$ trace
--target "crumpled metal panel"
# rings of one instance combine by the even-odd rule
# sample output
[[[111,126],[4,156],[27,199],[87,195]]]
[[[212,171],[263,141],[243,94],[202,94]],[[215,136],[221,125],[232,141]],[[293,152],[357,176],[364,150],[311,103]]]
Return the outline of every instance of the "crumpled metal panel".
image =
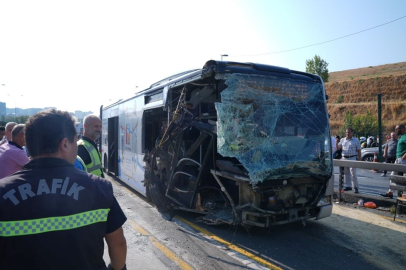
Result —
[[[325,98],[322,84],[318,82],[307,81],[258,75],[242,74],[225,75],[227,88],[221,92],[221,103],[215,103],[218,116],[217,127],[217,143],[218,153],[226,157],[236,157],[248,171],[250,179],[253,184],[269,179],[275,179],[295,177],[314,176],[321,179],[328,179],[331,173],[332,166],[328,119],[326,111]]]

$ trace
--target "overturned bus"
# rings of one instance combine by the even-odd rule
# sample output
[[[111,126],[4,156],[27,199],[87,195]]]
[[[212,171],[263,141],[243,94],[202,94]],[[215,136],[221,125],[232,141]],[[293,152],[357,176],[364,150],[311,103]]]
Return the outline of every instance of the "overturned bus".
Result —
[[[106,171],[115,175],[137,191],[152,200],[160,211],[172,213],[178,209],[201,213],[203,220],[209,224],[227,223],[236,225],[266,227],[314,218],[320,219],[331,215],[334,183],[329,122],[326,104],[326,97],[323,81],[319,76],[268,65],[210,60],[202,68],[181,73],[162,80],[139,92],[134,97],[100,108],[103,127],[101,142],[103,166]]]

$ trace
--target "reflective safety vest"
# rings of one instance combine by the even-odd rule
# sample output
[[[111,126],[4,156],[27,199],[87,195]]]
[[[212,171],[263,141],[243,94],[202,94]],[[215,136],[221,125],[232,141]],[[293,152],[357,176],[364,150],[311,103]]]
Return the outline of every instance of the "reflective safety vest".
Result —
[[[95,175],[100,177],[102,176],[101,165],[101,157],[99,152],[92,144],[85,140],[82,140],[82,139],[77,142],[78,146],[81,145],[85,147],[85,148],[88,152],[92,162],[86,165],[87,171],[87,172]]]
[[[0,237],[8,237],[28,235],[37,234],[55,231],[62,231],[76,229],[85,226],[91,225],[100,222],[107,222],[108,214],[111,209],[98,209],[94,210],[80,213],[76,213],[72,215],[59,217],[51,217],[28,220],[8,221],[0,221]]]
[[[80,156],[77,155],[76,159],[73,165],[75,166],[73,167],[75,167],[86,172],[87,172],[87,168],[84,162],[80,157]]]

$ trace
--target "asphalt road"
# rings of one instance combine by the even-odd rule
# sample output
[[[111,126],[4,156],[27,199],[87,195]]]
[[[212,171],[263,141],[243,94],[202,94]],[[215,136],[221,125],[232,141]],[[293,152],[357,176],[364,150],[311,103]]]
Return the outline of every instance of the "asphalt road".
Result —
[[[247,231],[243,228],[236,229],[223,226],[213,227],[202,225],[205,229],[227,241],[232,243],[270,262],[281,269],[381,269],[370,262],[364,259],[358,254],[352,250],[344,246],[339,245],[335,238],[340,236],[339,230],[326,223],[312,220],[307,222],[306,227],[299,223],[294,223],[282,226],[277,226],[267,230],[258,228]]]
[[[366,228],[376,232],[378,241],[388,250],[388,254],[397,254],[393,239],[386,236],[390,234],[394,235],[395,239],[406,233],[406,229],[400,233],[377,226],[373,226],[367,221],[361,221],[345,216],[334,214],[330,217],[318,221],[309,220],[304,227],[302,223],[296,223],[264,229],[254,228],[248,231],[242,227],[220,226],[211,226],[197,222],[198,215],[186,212],[178,212],[174,219],[170,221],[141,196],[131,190],[120,182],[108,177],[113,184],[115,195],[128,218],[124,226],[125,235],[127,239],[128,250],[127,269],[134,269],[289,269],[385,269],[376,265],[376,259],[402,265],[406,263],[404,258],[390,257],[384,255],[380,258],[379,252],[368,257],[367,251],[360,247],[360,243],[369,243],[370,237],[360,237],[356,239],[348,234],[348,228]],[[381,179],[380,174],[364,170],[359,170],[361,192],[370,186],[370,192],[377,192],[381,189],[385,190],[385,184],[389,179]],[[348,224],[344,227],[337,224],[344,221]],[[105,261],[109,262],[106,248],[105,250]],[[378,189],[374,184],[375,182],[381,185]],[[350,207],[348,213],[356,211]],[[381,247],[371,246],[375,249]]]
[[[112,182],[115,196],[127,217],[127,220],[123,227],[127,243],[127,269],[131,270],[140,269],[181,269],[185,270],[194,269],[249,269],[246,264],[232,256],[229,256],[227,251],[222,251],[220,247],[194,231],[186,225],[176,220],[169,221],[166,216],[159,213],[154,206],[149,203],[139,194],[131,190],[120,182],[115,181],[110,176],[105,177]],[[105,244],[105,249],[104,259],[107,265],[109,261],[107,248]]]

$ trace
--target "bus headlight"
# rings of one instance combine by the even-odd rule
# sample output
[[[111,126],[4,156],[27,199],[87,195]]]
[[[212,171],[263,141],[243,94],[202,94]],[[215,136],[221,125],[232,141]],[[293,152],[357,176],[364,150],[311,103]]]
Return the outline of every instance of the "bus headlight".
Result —
[[[322,197],[318,203],[317,204],[318,207],[328,205],[332,204],[331,203],[331,195],[323,197]]]

